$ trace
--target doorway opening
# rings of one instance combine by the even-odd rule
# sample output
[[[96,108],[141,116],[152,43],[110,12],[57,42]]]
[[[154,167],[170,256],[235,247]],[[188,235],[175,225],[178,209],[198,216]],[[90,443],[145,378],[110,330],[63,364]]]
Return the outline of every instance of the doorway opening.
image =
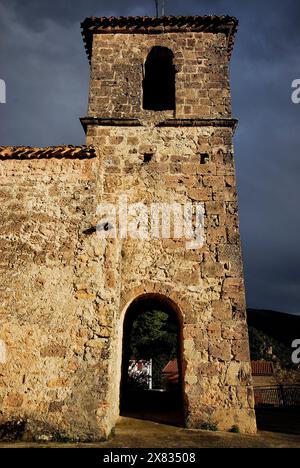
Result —
[[[180,312],[176,305],[166,297],[152,294],[147,294],[136,299],[129,307],[125,316],[123,330],[122,369],[120,396],[120,414],[124,416],[150,420],[158,422],[180,426],[184,425],[183,371],[182,356],[182,329]]]

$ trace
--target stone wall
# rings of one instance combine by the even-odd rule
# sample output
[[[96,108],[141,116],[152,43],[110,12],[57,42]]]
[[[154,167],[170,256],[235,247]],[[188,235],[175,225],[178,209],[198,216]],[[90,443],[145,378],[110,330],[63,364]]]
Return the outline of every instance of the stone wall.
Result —
[[[203,422],[214,419],[222,430],[237,424],[243,432],[253,432],[255,427],[245,312],[244,291],[239,239],[235,182],[230,129],[207,128],[89,127],[88,143],[94,142],[98,157],[90,160],[7,160],[1,162],[1,199],[3,214],[0,242],[1,252],[1,321],[0,338],[6,346],[6,362],[1,365],[0,391],[2,420],[21,418],[44,422],[60,433],[83,438],[100,438],[108,435],[118,416],[121,363],[122,328],[125,313],[132,300],[143,294],[155,293],[172,299],[182,312],[184,361],[186,368],[184,379],[187,425],[196,428]],[[97,222],[96,209],[99,202],[118,202],[119,196],[125,194],[130,202],[175,202],[200,201],[205,203],[205,245],[199,250],[187,250],[185,240],[160,239],[145,241],[131,239],[102,241],[94,231]],[[144,153],[153,154],[150,162],[144,162]]]
[[[186,249],[186,239],[166,239],[148,240],[124,239],[117,244],[110,261],[111,271],[109,287],[112,295],[117,294],[118,308],[115,325],[115,351],[112,355],[111,395],[117,395],[111,400],[118,401],[118,388],[120,373],[122,330],[124,315],[131,301],[144,294],[157,294],[171,299],[181,311],[185,372],[184,380],[187,423],[188,427],[198,427],[204,422],[215,419],[221,429],[228,429],[237,424],[245,432],[255,432],[255,420],[245,308],[244,286],[239,234],[234,164],[231,141],[232,130],[221,128],[158,128],[90,127],[88,134],[88,143],[93,142],[101,160],[103,192],[102,201],[118,204],[120,195],[126,195],[129,203],[177,202],[182,205],[189,202],[205,202],[205,243],[202,248],[194,250]],[[144,153],[153,155],[150,162],[144,162]]]
[[[89,115],[99,117],[118,117],[148,119],[166,117],[189,118],[198,117],[207,118],[230,117],[231,113],[227,48],[227,39],[224,34],[204,33],[190,33],[154,35],[128,34],[104,34],[94,35],[93,46],[89,103]],[[150,51],[153,46],[169,47],[175,56],[174,63],[176,70],[176,112],[168,111],[157,114],[142,109],[142,94],[143,66]]]
[[[1,189],[0,193],[2,210],[0,242],[1,260],[1,281],[0,338],[6,347],[6,362],[0,363],[0,421],[30,419],[38,426],[42,421],[61,434],[86,438],[103,436],[103,428],[99,429],[96,419],[97,405],[101,404],[105,390],[106,375],[105,358],[102,354],[109,332],[107,324],[97,319],[99,306],[96,299],[97,292],[101,287],[96,286],[95,281],[101,282],[101,267],[99,246],[86,232],[90,227],[95,214],[95,200],[97,188],[96,174],[97,159],[74,160],[54,159],[13,160],[1,160]]]

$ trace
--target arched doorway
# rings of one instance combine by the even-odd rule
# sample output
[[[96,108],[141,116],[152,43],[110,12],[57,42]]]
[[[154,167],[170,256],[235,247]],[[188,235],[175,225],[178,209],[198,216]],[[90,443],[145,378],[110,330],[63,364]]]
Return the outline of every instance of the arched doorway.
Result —
[[[128,308],[125,316],[123,329],[122,367],[120,394],[120,415],[183,426],[184,422],[183,364],[182,353],[182,330],[181,315],[177,306],[170,300],[164,296],[153,294],[146,294],[135,299]]]

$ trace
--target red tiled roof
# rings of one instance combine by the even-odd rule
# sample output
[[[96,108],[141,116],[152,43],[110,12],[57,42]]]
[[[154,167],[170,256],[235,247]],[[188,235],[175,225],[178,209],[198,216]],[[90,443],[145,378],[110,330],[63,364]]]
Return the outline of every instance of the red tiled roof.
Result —
[[[179,378],[179,374],[177,373],[175,374],[168,374],[166,375],[167,379],[167,380],[170,384],[170,382],[178,383]]]
[[[142,16],[144,17],[112,17],[108,18],[104,17],[90,17],[85,19],[81,24],[83,37],[89,60],[91,59],[92,45],[93,34],[122,33],[147,34],[173,33],[184,32],[204,32],[225,33],[228,39],[228,54],[230,58],[234,41],[234,37],[237,30],[238,22],[236,18],[228,16],[174,16],[152,17]]]
[[[251,361],[252,373],[253,376],[273,376],[274,374],[274,370],[273,365],[272,363],[267,361],[262,360],[260,361]]]
[[[15,159],[38,159],[59,158],[57,159],[68,158],[76,159],[78,158],[83,159],[87,159],[96,157],[96,153],[94,147],[80,146],[75,146],[69,145],[67,146],[59,146],[40,148],[29,147],[19,146],[0,146],[0,160]]]
[[[178,373],[178,364],[177,359],[175,359],[173,360],[168,362],[168,363],[164,368],[161,373],[168,374]]]

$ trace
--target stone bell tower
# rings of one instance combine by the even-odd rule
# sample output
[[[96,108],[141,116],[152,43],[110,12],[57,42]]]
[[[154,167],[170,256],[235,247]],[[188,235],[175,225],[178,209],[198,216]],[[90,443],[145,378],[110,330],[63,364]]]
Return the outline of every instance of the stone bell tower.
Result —
[[[168,313],[176,323],[178,348],[177,357],[178,398],[183,424],[190,428],[200,428],[203,424],[214,423],[223,431],[238,425],[241,432],[254,433],[256,429],[249,351],[232,139],[237,122],[232,117],[228,67],[237,26],[236,18],[226,17],[88,18],[82,23],[83,35],[91,67],[88,115],[81,120],[87,136],[87,146],[33,147],[0,147],[0,174],[2,217],[0,233],[0,435],[10,428],[17,428],[12,433],[36,440],[67,438],[71,440],[99,440],[108,436],[128,401],[126,383],[128,375],[128,325],[137,312],[141,315],[149,308]]]
[[[94,266],[99,272],[92,291],[88,292],[92,301],[97,297],[98,311],[93,319],[101,326],[106,323],[104,339],[99,330],[98,344],[103,339],[101,359],[97,364],[101,375],[101,392],[92,391],[90,404],[92,413],[96,414],[101,435],[108,434],[118,418],[124,318],[131,303],[148,298],[175,310],[180,324],[181,358],[180,363],[186,427],[196,428],[211,420],[221,429],[228,430],[235,424],[243,432],[254,433],[256,429],[246,317],[243,274],[238,220],[236,187],[232,140],[237,121],[232,118],[229,78],[229,65],[238,20],[231,17],[153,17],[87,18],[82,24],[83,35],[91,69],[88,115],[81,120],[87,136],[87,145],[93,146],[97,152],[95,196],[96,204],[107,203],[113,206],[126,196],[126,203],[156,203],[185,205],[191,203],[201,203],[204,209],[204,244],[195,248],[187,248],[185,238],[134,238],[124,235],[108,237]],[[109,226],[114,231],[118,226]]]

